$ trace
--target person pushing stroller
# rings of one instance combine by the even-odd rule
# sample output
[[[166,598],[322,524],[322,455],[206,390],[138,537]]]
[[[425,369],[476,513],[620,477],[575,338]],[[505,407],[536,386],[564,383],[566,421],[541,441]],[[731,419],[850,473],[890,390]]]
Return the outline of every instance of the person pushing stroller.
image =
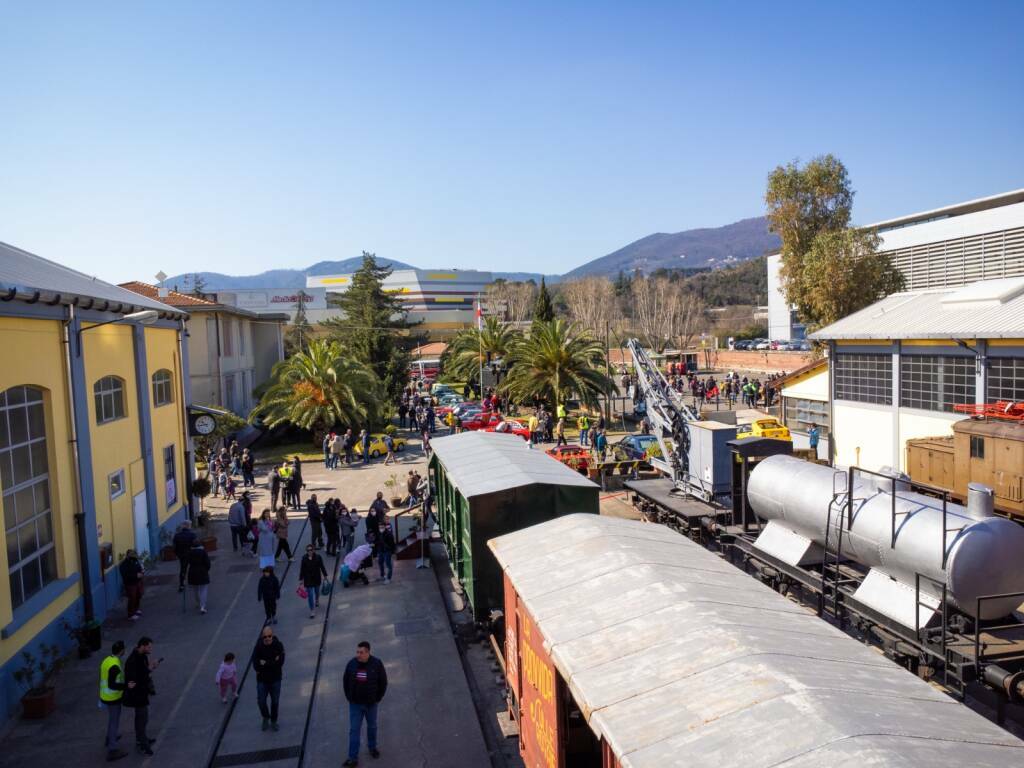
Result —
[[[350,582],[360,579],[365,586],[370,582],[362,569],[372,566],[373,543],[367,543],[357,547],[344,558],[340,578],[343,588],[350,587]]]

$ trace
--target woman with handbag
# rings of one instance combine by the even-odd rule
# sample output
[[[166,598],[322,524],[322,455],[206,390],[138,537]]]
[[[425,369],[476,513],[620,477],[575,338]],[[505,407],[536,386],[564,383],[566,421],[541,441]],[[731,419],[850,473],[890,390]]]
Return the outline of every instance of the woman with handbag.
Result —
[[[315,618],[315,609],[319,604],[319,598],[321,585],[327,576],[327,572],[322,559],[315,551],[313,544],[308,544],[306,550],[306,554],[302,559],[300,565],[299,579],[302,587],[306,590],[308,603],[310,611],[310,618]]]
[[[288,529],[289,521],[286,508],[280,507],[277,511],[275,521],[275,533],[277,540],[277,546],[275,554],[275,561],[280,558],[283,551],[287,556],[289,561],[294,561],[294,556],[288,538]]]

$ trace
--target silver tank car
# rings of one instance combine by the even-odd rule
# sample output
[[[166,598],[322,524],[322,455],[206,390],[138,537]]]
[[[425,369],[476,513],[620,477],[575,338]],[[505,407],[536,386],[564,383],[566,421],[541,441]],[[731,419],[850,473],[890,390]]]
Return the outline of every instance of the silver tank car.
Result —
[[[892,481],[854,473],[852,525],[843,529],[842,555],[882,573],[870,574],[861,588],[869,593],[874,587],[903,590],[902,609],[885,612],[913,627],[913,606],[907,614],[907,599],[912,607],[916,573],[922,575],[920,589],[938,601],[945,583],[949,601],[966,614],[974,616],[978,596],[1024,591],[1024,526],[949,502],[943,531],[942,501],[909,491],[906,483],[897,483],[895,545],[892,540]],[[759,463],[748,479],[748,500],[755,513],[794,539],[804,537],[818,547],[825,547],[830,504],[832,523],[827,538],[829,549],[834,552],[840,526],[846,526],[845,472],[787,456],[773,456]],[[1018,597],[984,602],[981,618],[992,619],[1008,615],[1023,601]]]

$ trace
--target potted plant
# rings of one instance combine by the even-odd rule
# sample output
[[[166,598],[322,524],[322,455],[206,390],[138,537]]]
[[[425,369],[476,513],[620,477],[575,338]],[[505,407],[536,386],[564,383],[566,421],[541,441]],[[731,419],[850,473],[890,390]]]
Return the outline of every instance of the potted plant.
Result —
[[[169,529],[163,528],[160,533],[161,548],[160,553],[160,560],[167,562],[172,562],[177,559],[173,544],[173,535]]]
[[[389,500],[392,507],[397,508],[401,506],[403,499],[398,493],[397,489],[399,480],[397,474],[391,474],[388,479],[384,481],[385,488],[388,488],[391,495]]]
[[[193,481],[191,490],[193,495],[200,499],[200,511],[204,510],[204,500],[212,491],[212,484],[208,475],[204,475],[197,478]]]
[[[59,648],[55,645],[41,644],[40,649],[41,658],[37,659],[30,651],[22,651],[22,664],[13,673],[14,679],[26,690],[21,700],[24,719],[43,719],[56,709],[55,689],[51,683],[54,676],[65,664]]]
[[[69,638],[76,642],[79,658],[84,659],[89,658],[93,652],[100,652],[102,645],[102,635],[101,624],[95,619],[80,623],[73,624],[66,619],[62,619],[62,627]]]

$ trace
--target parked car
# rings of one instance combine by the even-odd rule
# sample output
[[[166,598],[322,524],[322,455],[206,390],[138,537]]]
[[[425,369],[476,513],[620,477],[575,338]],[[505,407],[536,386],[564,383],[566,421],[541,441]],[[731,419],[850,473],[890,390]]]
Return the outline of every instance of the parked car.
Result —
[[[565,445],[552,448],[545,451],[547,455],[582,474],[586,475],[593,459],[588,449],[577,445]]]
[[[639,460],[647,460],[651,457],[661,457],[661,451],[655,435],[633,434],[626,436],[620,440],[610,445],[610,455],[617,461]]]
[[[434,396],[439,397],[446,394],[454,394],[455,390],[449,385],[435,382],[431,388],[431,392]]]
[[[759,351],[764,350],[770,350],[771,346],[770,341],[766,340],[759,340],[754,347],[754,349]]]
[[[813,345],[809,342],[805,340],[800,340],[798,348],[801,351],[810,351],[813,349]]]
[[[733,349],[739,351],[743,351],[751,349],[752,344],[751,340],[741,340],[734,342]]]
[[[483,411],[483,407],[480,403],[472,401],[467,401],[454,405],[451,409],[453,413],[461,418],[463,418],[469,413],[474,410],[477,412]]]
[[[489,411],[480,411],[469,417],[461,417],[461,425],[464,430],[479,430],[491,426],[496,426],[504,419],[500,413]]]
[[[387,449],[384,442],[384,434],[374,434],[370,436],[369,449],[369,454],[371,458],[383,456],[387,454]],[[392,438],[395,452],[399,453],[403,451],[407,442],[404,438],[393,436]],[[362,444],[358,440],[355,445],[355,451],[356,455],[362,456]]]
[[[481,431],[517,434],[525,440],[529,440],[530,433],[527,425],[517,420],[511,419],[505,419],[498,423],[485,427]]]
[[[749,424],[742,424],[737,426],[737,439],[752,437],[758,437],[792,441],[790,432],[787,427],[781,424],[777,419],[769,417],[755,420]]]

